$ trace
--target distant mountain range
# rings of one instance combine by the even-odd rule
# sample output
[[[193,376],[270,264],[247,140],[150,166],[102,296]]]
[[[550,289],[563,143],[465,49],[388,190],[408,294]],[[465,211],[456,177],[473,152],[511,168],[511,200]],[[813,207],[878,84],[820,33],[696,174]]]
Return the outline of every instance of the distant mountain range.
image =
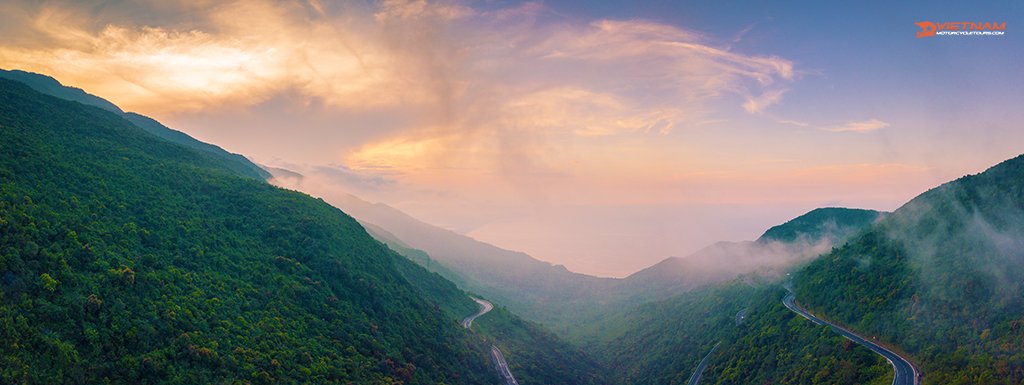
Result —
[[[663,299],[711,283],[727,281],[744,274],[755,273],[776,276],[787,268],[825,252],[860,229],[884,215],[872,210],[833,208],[818,209],[770,229],[757,241],[717,243],[684,258],[672,257],[623,279],[600,278],[572,272],[562,266],[540,261],[524,253],[507,250],[420,221],[386,204],[368,202],[350,194],[330,202],[358,219],[372,235],[396,251],[455,282],[465,289],[494,300],[526,318],[545,324],[564,336],[574,336],[585,330],[578,325],[601,317],[608,309],[632,306],[655,299]],[[294,178],[297,173],[282,169],[271,169],[277,176]]]

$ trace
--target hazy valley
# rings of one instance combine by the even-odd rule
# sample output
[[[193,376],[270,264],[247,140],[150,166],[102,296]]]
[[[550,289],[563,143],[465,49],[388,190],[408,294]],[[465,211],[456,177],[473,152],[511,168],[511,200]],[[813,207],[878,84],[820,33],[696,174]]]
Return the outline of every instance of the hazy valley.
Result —
[[[330,1],[316,0],[0,2],[0,209],[0,384],[413,384],[1024,385],[1024,156],[1019,62],[1024,53],[1013,31],[1024,11],[1018,3],[950,4],[635,2],[412,0]]]

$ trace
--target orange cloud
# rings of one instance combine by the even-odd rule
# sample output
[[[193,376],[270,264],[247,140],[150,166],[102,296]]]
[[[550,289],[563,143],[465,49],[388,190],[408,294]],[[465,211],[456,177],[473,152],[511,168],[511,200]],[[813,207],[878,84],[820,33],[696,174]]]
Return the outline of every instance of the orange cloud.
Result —
[[[421,102],[433,96],[416,77],[416,61],[384,42],[388,32],[379,30],[379,26],[341,16],[310,16],[301,4],[264,1],[236,1],[231,3],[203,5],[192,13],[199,21],[163,26],[151,26],[107,20],[98,29],[71,6],[46,5],[32,13],[26,27],[48,38],[45,44],[12,45],[0,43],[0,62],[6,67],[43,72],[109,98],[128,109],[149,112],[176,112],[218,108],[224,105],[246,106],[264,101],[280,93],[292,90],[342,108],[363,108]],[[312,3],[316,12],[324,12],[319,3]],[[415,10],[407,10],[403,17],[410,17]]]
[[[25,28],[20,34],[46,36],[45,42],[26,42],[13,28],[7,43],[0,44],[0,63],[7,67],[45,72],[109,98],[131,110],[178,112],[216,108],[226,104],[240,106],[256,104],[283,92],[295,91],[345,109],[411,105],[437,106],[460,102],[457,98],[468,95],[466,88],[479,83],[498,93],[493,103],[519,101],[528,93],[544,94],[548,89],[573,88],[604,95],[617,88],[611,96],[631,105],[620,112],[633,115],[640,106],[637,95],[649,90],[665,96],[667,102],[639,115],[663,115],[671,109],[686,109],[677,115],[695,118],[707,111],[704,103],[725,95],[775,95],[770,103],[777,103],[782,93],[765,93],[761,87],[793,79],[793,63],[776,57],[746,56],[707,45],[698,33],[655,22],[600,20],[585,24],[556,20],[537,25],[533,23],[545,10],[534,2],[512,10],[481,12],[462,5],[438,2],[391,0],[372,6],[326,6],[320,2],[276,2],[255,0],[227,2],[175,2],[147,7],[144,12],[190,15],[177,20],[170,16],[153,25],[123,19],[121,14],[92,14],[84,6],[24,3],[5,17],[7,23]],[[560,81],[557,75],[583,67],[599,69],[586,76],[571,76]],[[519,79],[503,78],[502,72],[513,72]],[[634,119],[620,115],[616,121]]]

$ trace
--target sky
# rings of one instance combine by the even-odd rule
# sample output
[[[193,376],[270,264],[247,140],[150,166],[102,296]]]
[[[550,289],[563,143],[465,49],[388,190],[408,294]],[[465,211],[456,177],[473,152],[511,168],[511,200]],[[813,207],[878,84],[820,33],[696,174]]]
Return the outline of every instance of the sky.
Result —
[[[345,193],[392,205],[424,221],[587,274],[622,277],[671,256],[684,256],[719,240],[753,240],[769,227],[821,206],[841,206],[892,210],[924,190],[1023,153],[1024,7],[1018,2],[894,2],[548,1],[201,1],[0,1],[0,68],[44,73],[253,160],[304,174],[300,190],[328,199]],[[916,36],[919,21],[1007,23],[1003,36]]]

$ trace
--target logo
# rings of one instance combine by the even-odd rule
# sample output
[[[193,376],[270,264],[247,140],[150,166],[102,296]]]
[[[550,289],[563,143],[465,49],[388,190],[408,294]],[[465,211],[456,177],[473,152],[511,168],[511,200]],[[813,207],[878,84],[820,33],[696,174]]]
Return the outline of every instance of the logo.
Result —
[[[944,22],[938,23],[930,21],[914,22],[922,30],[916,33],[916,38],[921,38],[933,36],[1000,36],[1005,35],[1006,23],[984,22]]]

